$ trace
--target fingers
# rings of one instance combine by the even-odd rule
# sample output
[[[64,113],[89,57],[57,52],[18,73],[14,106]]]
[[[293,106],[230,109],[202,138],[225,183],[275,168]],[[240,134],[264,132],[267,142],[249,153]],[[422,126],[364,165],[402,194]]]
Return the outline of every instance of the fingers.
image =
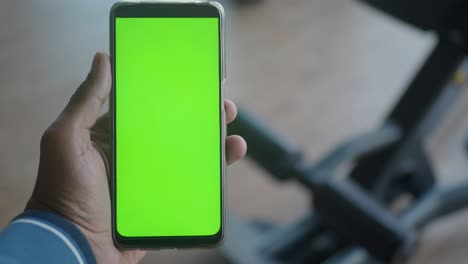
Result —
[[[233,135],[226,138],[226,156],[227,164],[229,165],[241,159],[245,156],[247,149],[247,145],[244,139],[241,137],[237,135]]]
[[[247,145],[245,141],[241,136],[235,135],[231,135],[226,138],[226,156],[227,164],[229,165],[243,158],[247,151]],[[229,99],[225,99],[224,104],[226,119],[226,123],[228,124],[235,120],[237,113],[237,108],[235,104]]]
[[[227,123],[231,123],[236,118],[237,114],[237,110],[236,106],[231,100],[227,99],[225,99],[224,102],[225,113],[226,117],[226,121]]]
[[[111,131],[111,121],[108,112],[97,119],[91,131],[91,137],[96,144],[102,151],[105,156],[110,157],[110,140],[109,136]],[[247,149],[247,145],[244,139],[237,135],[233,135],[226,138],[226,158],[228,165],[229,165],[241,159],[245,156]],[[236,118],[237,110],[235,104],[231,101],[226,99],[224,103],[225,110],[226,114],[226,121],[231,122]]]
[[[247,145],[244,139],[237,135],[233,135],[226,138],[226,156],[227,164],[229,165],[241,159],[245,156],[247,149]],[[226,117],[226,121],[228,124],[235,120],[237,113],[237,109],[235,104],[229,99],[225,99],[224,102],[225,113]]]
[[[111,75],[109,57],[103,53],[96,53],[93,60],[91,70],[86,79],[75,92],[59,118],[61,122],[77,125],[80,127],[89,129],[94,125],[100,114],[103,105],[109,96],[111,88]]]

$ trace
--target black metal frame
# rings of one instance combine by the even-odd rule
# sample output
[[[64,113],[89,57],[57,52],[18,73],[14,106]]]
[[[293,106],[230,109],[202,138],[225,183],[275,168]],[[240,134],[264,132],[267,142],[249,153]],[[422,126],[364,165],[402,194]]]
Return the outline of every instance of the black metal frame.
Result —
[[[437,28],[438,43],[422,67],[379,129],[340,145],[311,167],[303,162],[300,149],[245,112],[240,111],[237,119],[228,129],[229,134],[240,134],[245,138],[249,146],[248,156],[278,179],[282,180],[292,178],[296,179],[313,194],[313,209],[297,222],[286,226],[276,226],[254,224],[230,213],[228,219],[227,238],[221,252],[235,263],[362,263],[403,261],[413,253],[418,241],[418,233],[426,224],[443,216],[468,206],[468,181],[453,187],[440,187],[436,182],[436,178],[423,148],[424,141],[431,129],[438,126],[446,113],[456,99],[458,91],[449,81],[460,66],[466,73],[468,68],[462,63],[467,53],[466,38],[468,31],[464,20],[447,28]],[[391,209],[392,204],[404,195],[413,198],[405,209],[397,212]],[[356,164],[346,177],[337,177],[336,169],[345,163],[353,163]]]

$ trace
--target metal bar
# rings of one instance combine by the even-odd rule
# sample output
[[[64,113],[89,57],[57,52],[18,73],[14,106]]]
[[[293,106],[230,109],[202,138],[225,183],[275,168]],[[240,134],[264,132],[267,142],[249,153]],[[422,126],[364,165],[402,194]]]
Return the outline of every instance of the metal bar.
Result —
[[[412,133],[419,126],[438,99],[452,75],[462,61],[465,55],[465,51],[464,42],[452,34],[442,35],[435,49],[428,58],[423,66],[388,116],[385,123],[394,123],[402,129],[402,137],[399,143],[371,156],[361,159],[350,176],[368,190],[373,190],[378,181],[385,180],[384,174],[389,175],[392,169],[393,161],[407,142]]]
[[[330,258],[326,260],[323,264],[374,264],[378,263],[378,262],[368,255],[366,251],[363,248],[355,246],[344,250],[341,252],[339,252]]]
[[[439,187],[428,193],[413,206],[403,213],[400,217],[403,223],[409,228],[421,228],[433,221],[437,220],[468,206],[468,181],[446,188]],[[356,246],[334,256],[327,260],[324,264],[347,264],[351,263],[356,264],[362,264],[375,263],[371,256],[361,247]],[[408,253],[412,252],[412,248],[407,248]],[[406,258],[402,255],[402,261]]]
[[[294,252],[300,252],[302,248],[307,247],[307,240],[316,235],[323,228],[317,214],[311,213],[307,213],[307,214],[295,222],[286,226],[277,227],[265,234],[259,244],[258,250],[264,254],[282,258],[283,257],[287,257],[291,258],[291,255],[298,255]]]
[[[226,228],[226,235],[222,244],[219,248],[225,258],[226,257],[231,263],[242,264],[250,264],[254,263],[263,264],[285,264],[282,261],[272,258],[261,253],[258,249],[259,243],[261,242],[264,232],[261,232],[257,229],[248,221],[238,216],[234,212],[230,211],[228,214],[228,218]]]
[[[393,260],[396,256],[404,255],[408,253],[407,249],[413,247],[416,241],[416,235],[412,230],[401,223],[394,215],[368,195],[356,185],[349,181],[345,180],[335,180],[329,177],[324,177],[322,182],[313,183],[312,189],[314,190],[314,205],[325,225],[331,228],[338,236],[362,246],[368,250],[375,258],[384,261]]]
[[[343,162],[346,161],[353,161],[361,156],[366,155],[379,150],[399,140],[401,133],[400,129],[397,126],[389,124],[377,130],[353,139],[340,145],[329,153],[315,165],[316,168],[323,169],[333,170]]]
[[[404,224],[409,227],[420,228],[436,219],[450,214],[464,207],[468,206],[468,181],[461,183],[455,186],[447,187],[439,187],[430,192],[413,206],[402,214],[401,218]]]
[[[237,134],[242,136],[246,141],[249,147],[247,153],[248,157],[254,160],[258,165],[262,167],[278,179],[283,180],[291,176],[291,171],[297,163],[301,161],[302,157],[301,151],[299,146],[291,141],[285,136],[278,133],[273,129],[272,129],[250,113],[240,110],[235,121],[228,125],[228,135]]]
[[[453,76],[453,74],[461,63],[465,56],[466,48],[463,42],[451,35],[446,38],[440,38],[439,42],[431,55],[405,93],[390,114],[387,119],[396,123],[404,130],[409,131],[417,127],[419,123],[430,110],[435,101]]]

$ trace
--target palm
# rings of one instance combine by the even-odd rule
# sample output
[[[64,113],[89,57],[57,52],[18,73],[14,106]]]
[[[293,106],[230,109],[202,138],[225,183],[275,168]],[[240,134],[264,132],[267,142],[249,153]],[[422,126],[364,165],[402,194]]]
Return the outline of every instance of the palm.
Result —
[[[80,129],[78,133],[73,133],[74,137],[63,137],[59,135],[68,135],[66,128],[56,125],[48,129],[43,138],[41,145],[41,159],[35,191],[27,207],[29,209],[46,209],[51,210],[73,221],[83,232],[93,246],[100,248],[104,246],[109,247],[104,251],[107,252],[106,263],[110,258],[116,263],[137,263],[145,254],[141,251],[119,251],[113,245],[111,231],[111,216],[108,174],[106,169],[107,159],[106,154],[110,148],[109,141],[109,135],[108,118],[104,117],[98,120],[91,132],[87,129]],[[49,191],[51,182],[54,186],[55,193]],[[100,255],[95,253],[99,263]]]

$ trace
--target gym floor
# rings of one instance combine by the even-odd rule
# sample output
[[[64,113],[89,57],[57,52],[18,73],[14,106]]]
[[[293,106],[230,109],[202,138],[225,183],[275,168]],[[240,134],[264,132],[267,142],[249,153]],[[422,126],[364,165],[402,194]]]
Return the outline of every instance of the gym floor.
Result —
[[[299,0],[266,0],[259,4],[241,8],[233,8],[228,10],[228,80],[227,95],[243,107],[255,113],[273,127],[287,135],[302,147],[308,159],[313,160],[342,140],[369,130],[377,126],[434,43],[433,36],[408,27],[355,1]],[[87,73],[93,53],[97,50],[108,51],[108,11],[113,1],[109,0],[60,1],[56,0],[30,1],[11,1],[3,1],[0,12],[0,146],[2,150],[0,157],[0,226],[6,225],[8,221],[22,210],[33,187],[39,156],[38,146],[42,132],[54,119]],[[230,209],[245,217],[266,219],[275,223],[286,223],[299,216],[309,208],[309,194],[294,182],[278,183],[249,161],[245,160],[228,169],[228,204]],[[467,169],[468,161],[463,153],[461,140],[467,129],[465,114],[468,110],[468,95],[464,94],[442,128],[435,131],[426,149],[431,153],[442,183],[450,183],[462,178]],[[468,243],[468,213],[464,211],[430,226],[424,233],[421,247],[411,263],[466,263]],[[213,250],[165,251],[150,252],[142,263],[224,263],[223,257]]]

